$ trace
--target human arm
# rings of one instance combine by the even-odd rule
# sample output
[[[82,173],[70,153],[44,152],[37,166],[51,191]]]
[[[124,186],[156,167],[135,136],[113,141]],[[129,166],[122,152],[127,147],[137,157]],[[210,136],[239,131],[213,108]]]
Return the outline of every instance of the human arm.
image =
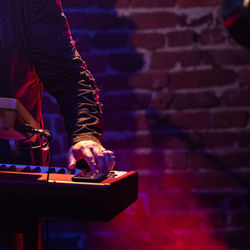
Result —
[[[60,106],[68,136],[69,143],[71,147],[68,154],[69,166],[71,168],[75,167],[75,162],[82,158],[86,158],[92,170],[106,171],[111,165],[110,160],[104,163],[105,156],[102,152],[104,149],[100,142],[102,134],[101,123],[101,111],[98,94],[94,79],[77,51],[71,36],[67,20],[62,11],[60,0],[30,0],[30,7],[31,13],[27,29],[28,48],[32,64],[34,64],[37,74],[42,81],[46,89],[51,95],[55,97]],[[90,164],[91,162],[96,164]]]

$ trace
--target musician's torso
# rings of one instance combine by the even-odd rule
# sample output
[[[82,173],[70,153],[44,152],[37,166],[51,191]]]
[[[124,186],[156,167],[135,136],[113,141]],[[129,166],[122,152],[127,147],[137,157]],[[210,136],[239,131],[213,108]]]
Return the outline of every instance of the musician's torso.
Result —
[[[27,38],[26,34],[28,27],[28,1],[26,0],[21,1],[11,0],[0,2],[0,80],[0,97],[6,97],[17,98],[32,114],[38,121],[41,121],[41,103],[42,85],[35,71],[31,60],[29,57],[27,47]]]

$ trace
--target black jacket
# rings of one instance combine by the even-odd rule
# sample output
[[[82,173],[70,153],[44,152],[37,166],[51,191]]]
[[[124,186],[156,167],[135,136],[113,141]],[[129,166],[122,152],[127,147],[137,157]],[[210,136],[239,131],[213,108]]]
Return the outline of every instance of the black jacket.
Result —
[[[99,142],[102,133],[100,119],[101,113],[98,94],[94,79],[87,69],[85,64],[78,53],[74,45],[66,18],[63,12],[60,0],[0,0],[0,97],[14,97],[20,100],[24,106],[28,109],[42,126],[41,105],[42,87],[43,85],[50,94],[55,97],[60,106],[68,135],[70,145],[85,139],[92,139]]]

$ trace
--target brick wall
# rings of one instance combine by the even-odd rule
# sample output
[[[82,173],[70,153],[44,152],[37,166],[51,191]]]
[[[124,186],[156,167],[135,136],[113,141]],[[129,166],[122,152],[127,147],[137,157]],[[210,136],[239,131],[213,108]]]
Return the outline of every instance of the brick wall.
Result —
[[[250,127],[249,119],[250,103],[250,52],[236,45],[222,25],[219,0],[202,1],[198,0],[63,0],[64,9],[69,20],[73,36],[79,51],[97,80],[104,106],[104,145],[114,150],[117,156],[117,169],[140,171],[140,191],[138,201],[110,223],[78,223],[78,249],[143,249],[196,250],[250,249],[249,226],[249,205]],[[65,165],[66,137],[57,106],[52,98],[45,94],[44,111],[45,123],[47,127],[52,129],[54,136],[52,161],[54,165]]]

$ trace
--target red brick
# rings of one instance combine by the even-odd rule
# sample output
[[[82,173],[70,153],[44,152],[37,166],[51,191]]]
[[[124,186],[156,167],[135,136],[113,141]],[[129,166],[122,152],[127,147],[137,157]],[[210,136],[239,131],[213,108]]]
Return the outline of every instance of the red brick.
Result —
[[[66,8],[81,8],[92,7],[109,8],[124,8],[129,6],[130,2],[130,0],[108,0],[104,1],[100,0],[83,0],[85,1],[79,0],[63,0],[63,6]]]
[[[179,173],[165,173],[159,176],[157,186],[158,186],[158,190],[164,191],[165,190],[191,190],[189,189],[193,187],[192,179],[193,179],[192,175],[194,174],[190,173],[181,172]]]
[[[157,184],[158,176],[156,175],[144,176],[146,175],[140,175],[139,186],[139,188],[140,192],[144,193],[146,192],[147,194],[151,192],[152,192],[153,189],[154,191]],[[138,168],[133,168],[135,169],[139,168],[137,167]]]
[[[250,64],[250,60],[249,53],[242,49],[238,50],[228,50],[224,49],[224,50],[219,49],[216,49],[212,50],[207,50],[201,51],[201,56],[202,62],[203,64],[214,65],[219,65],[223,66],[228,65],[248,65]]]
[[[201,230],[196,230],[190,233],[186,231],[188,233],[180,234],[178,237],[177,245],[176,249],[191,249],[196,250],[200,249],[215,250],[228,250],[228,246],[221,240],[218,240],[214,238],[215,232],[219,232],[216,229],[211,231],[213,231],[213,233],[209,232],[204,229],[199,229]],[[192,219],[191,221],[188,223],[192,223]],[[173,249],[175,248],[170,248]]]
[[[193,209],[198,210],[216,210],[229,209],[230,205],[230,195],[226,193],[205,192],[195,193],[197,192],[193,193],[192,193],[194,200],[192,204]]]
[[[250,205],[249,202],[249,198],[248,193],[243,190],[240,192],[230,194],[230,209],[236,211],[244,211]]]
[[[97,2],[98,7],[103,8],[122,8],[129,7],[130,3],[130,0],[110,0],[104,1],[100,0],[96,0]]]
[[[234,146],[237,142],[239,137],[238,133],[232,132],[199,132],[201,131],[190,132],[184,131],[182,132],[178,131],[180,132],[176,132],[175,137],[177,137],[181,140],[186,142],[186,147],[192,149],[200,149],[202,150],[206,148],[213,148],[226,147],[230,147]],[[169,142],[172,142],[171,137],[175,136],[173,135],[169,135]],[[202,166],[205,163],[203,162]],[[195,164],[194,161],[193,164]]]
[[[165,223],[165,227],[166,229],[166,225],[169,225],[171,229],[171,231],[182,230],[198,230],[201,228],[204,219],[202,215],[188,213],[185,213],[181,214],[170,214],[162,216],[162,221],[161,223],[159,222],[163,227],[164,225],[163,223]]]
[[[233,89],[235,90],[230,90],[223,93],[222,100],[222,104],[226,106],[250,106],[250,89],[243,89],[237,90]]]
[[[238,143],[240,147],[250,147],[250,131],[243,131],[245,132],[240,132],[239,135],[238,139]]]
[[[113,33],[108,32],[104,33],[101,33],[95,34],[92,40],[92,44],[94,48],[101,49],[109,49],[122,48],[127,46],[128,42],[128,35],[124,33]]]
[[[144,89],[155,89],[162,88],[167,85],[167,74],[163,72],[155,72],[149,73],[142,73],[124,74],[120,73],[119,75],[109,75],[98,77],[96,77],[96,81],[101,88],[105,91],[114,90],[124,90],[137,88]]]
[[[155,110],[157,110],[169,108],[171,103],[172,103],[173,95],[172,93],[164,91],[157,91],[153,96],[150,105],[150,107],[154,109]]]
[[[243,167],[249,167],[250,165],[250,163],[249,152],[239,151],[235,150],[234,152],[226,154],[221,156],[220,165],[223,167],[229,167],[233,169],[237,169]],[[242,186],[245,186],[249,181],[248,175],[244,174],[241,177],[239,176],[236,178],[239,183],[241,183]],[[243,180],[247,177],[246,181]]]
[[[98,0],[84,0],[86,1],[78,0],[62,0],[63,7],[67,8],[71,7],[72,8],[80,7],[78,8],[89,7],[95,6]]]
[[[132,23],[131,22],[117,16],[113,14],[105,13],[101,13],[93,14],[95,13],[90,14],[76,13],[70,13],[70,11],[67,15],[71,28],[77,29],[88,30],[98,30],[119,29],[124,29],[128,23]]]
[[[206,26],[210,26],[212,22],[213,24],[214,19],[212,14],[211,12],[207,14],[207,12],[205,12],[205,13],[198,17],[193,17],[189,15],[185,14],[183,14],[179,17],[178,22],[182,27],[193,27]]]
[[[130,115],[121,113],[123,114],[109,113],[111,114],[105,113],[103,118],[108,120],[106,121],[111,123],[115,121],[121,121],[118,123],[125,124],[127,124],[126,128],[128,128],[131,130],[145,130],[158,129],[162,128],[168,124],[165,122],[165,118],[160,119],[157,115],[155,116],[151,114],[132,114]],[[117,127],[117,124],[113,126]],[[124,125],[119,126],[124,127]],[[112,129],[112,124],[111,126]]]
[[[248,120],[248,116],[247,112],[243,111],[226,111],[224,112],[220,111],[222,112],[218,112],[211,114],[211,127],[223,128],[234,127],[245,127],[247,124]]]
[[[216,150],[214,153],[189,152],[189,154],[187,154],[187,165],[189,169],[195,169],[193,170],[202,169],[216,169],[224,171],[226,175],[225,170],[229,168],[230,169],[238,169],[242,167],[249,166],[250,164],[249,154],[248,152],[244,152],[238,151],[235,150],[234,152],[222,154],[223,155],[216,154]],[[245,185],[243,181],[241,182],[238,174],[233,174],[230,172],[228,172],[227,175],[232,178],[241,185],[243,186]]]
[[[179,60],[181,64],[183,67],[194,66],[200,65],[201,60],[200,51],[196,50],[192,50],[190,51],[181,51],[179,54]]]
[[[244,69],[240,71],[239,74],[239,78],[240,86],[243,87],[249,88],[250,82],[250,69]]]
[[[141,213],[133,216],[129,215],[123,216],[124,218],[117,220],[116,218],[110,223],[105,225],[112,225],[107,228],[111,227],[112,231],[110,230],[105,232],[111,232],[111,234],[104,234],[100,233],[100,230],[96,230],[93,232],[88,233],[88,236],[93,236],[86,238],[86,243],[87,249],[102,249],[104,250],[121,248],[122,243],[122,249],[129,249],[133,250],[142,249],[147,249],[152,250],[156,247],[160,250],[165,249],[162,247],[168,245],[171,241],[170,237],[166,231],[166,222],[164,221],[165,224],[164,231],[161,230],[164,223],[154,223],[159,220],[159,215],[153,218],[145,213]],[[89,246],[89,242],[88,238],[92,239],[94,241]],[[114,232],[116,236],[114,241]],[[145,239],[145,232],[147,236]],[[94,227],[97,228],[98,224]],[[120,219],[122,217],[119,215]]]
[[[188,142],[190,141],[185,140],[184,136],[177,134],[170,134],[165,131],[159,133],[153,132],[151,134],[147,135],[138,135],[133,136],[129,135],[126,137],[124,132],[124,137],[123,139],[113,138],[115,139],[110,138],[109,141],[109,146],[112,148],[126,149],[127,148],[133,149],[134,148],[151,148],[158,149],[162,148],[169,149],[182,149],[191,148],[193,145]]]
[[[221,28],[215,27],[217,28],[211,29],[207,29],[203,30],[199,36],[199,40],[200,44],[204,45],[208,45],[219,44],[224,43],[226,38],[225,39],[224,30]]]
[[[90,43],[90,37],[88,35],[78,34],[73,36],[76,41],[76,47],[78,51],[80,54],[84,52],[84,53],[90,51],[91,44]]]
[[[211,92],[202,92],[200,93],[178,94],[174,95],[174,97],[170,107],[174,109],[185,109],[202,108],[206,108],[218,106],[219,102],[218,98],[216,97],[215,93]]]
[[[194,31],[190,30],[187,30],[183,31],[177,31],[171,32],[167,34],[168,46],[171,47],[176,47],[187,46],[191,45],[194,41],[193,39],[194,35]]]
[[[183,50],[185,51],[175,52],[157,52],[152,54],[151,65],[150,67],[153,69],[167,70],[172,68],[178,63],[185,67],[199,65],[200,63],[200,52],[196,50],[190,51]]]
[[[192,202],[188,194],[186,193],[176,193],[163,192],[159,193],[150,193],[149,198],[149,208],[150,213],[164,212],[171,211],[186,211],[191,209],[190,205]]]
[[[249,228],[245,229],[231,229],[230,232],[229,230],[225,236],[224,241],[224,242],[232,248],[235,249],[249,249],[250,247],[250,240],[249,236],[250,232]]]
[[[129,124],[131,123],[130,118],[130,116],[126,113],[114,113],[104,112],[103,117],[103,127],[104,131],[121,130],[125,130],[129,128]],[[106,109],[104,106],[104,110],[106,111]]]
[[[145,243],[141,247],[136,249],[148,249],[152,250],[156,248],[157,249],[162,250],[166,249],[166,246],[170,246],[172,250],[171,246],[173,242],[172,231],[171,233],[170,227],[165,219],[165,216],[163,217],[151,215],[140,215],[132,219],[138,222],[136,225],[131,225],[128,231],[131,233],[130,237],[134,238],[134,234],[131,229],[135,229],[140,234],[136,235],[136,237],[138,242]],[[147,232],[147,241],[145,241],[145,236],[145,232]],[[127,249],[129,248],[125,248],[123,249]],[[140,219],[137,218],[139,217]],[[140,225],[139,227],[137,226]]]
[[[152,54],[151,63],[150,67],[153,69],[164,70],[170,69],[174,67],[179,61],[179,53],[175,52],[156,52]]]
[[[129,86],[131,86],[133,88],[146,88],[159,89],[165,87],[167,84],[167,74],[163,72],[159,71],[157,72],[152,72],[136,74],[130,75],[129,80]]]
[[[129,37],[131,43],[133,47],[138,48],[142,48],[146,49],[153,50],[160,48],[163,48],[164,44],[165,44],[164,37],[162,34],[156,33],[145,33],[147,34],[141,33],[133,33],[135,34],[130,34]]]
[[[174,73],[169,74],[170,87],[173,89],[192,88],[199,88],[211,86],[220,86],[227,85],[234,82],[236,79],[236,74],[233,70],[223,69],[210,69],[212,70],[190,71],[185,71]]]
[[[112,225],[111,230],[112,228],[111,234],[101,234],[105,230],[97,230],[99,224],[94,224],[96,230],[89,232],[86,240],[88,249],[119,249],[122,243],[122,249],[129,249],[133,250],[140,249],[145,249],[152,250],[157,249],[162,250],[169,249],[173,250],[188,249],[202,249],[204,248],[216,250],[225,250],[220,243],[213,239],[209,233],[202,229],[202,225],[208,221],[210,216],[215,216],[208,214],[191,214],[187,213],[177,214],[146,214],[142,213],[134,216],[124,216],[119,221],[115,218],[109,225]],[[93,242],[89,246],[89,237]],[[113,237],[114,231],[116,234],[115,241]]]
[[[116,71],[129,72],[134,72],[139,70],[143,67],[144,63],[143,59],[143,55],[138,53],[129,53],[127,54],[114,54],[107,57],[107,61],[108,61],[112,69]]]
[[[115,6],[113,7],[120,8],[124,8],[129,7],[130,3],[130,0],[116,0],[115,2]],[[101,3],[105,2],[101,0],[100,0]],[[114,2],[114,0],[109,0],[112,1]]]
[[[201,189],[208,189],[212,190],[213,189],[232,188],[242,188],[242,184],[232,175],[232,177],[228,172],[224,171],[224,172],[217,170],[216,172],[216,170],[212,172],[200,173],[192,173],[192,181],[190,180],[192,188]],[[220,167],[219,165],[217,168]]]
[[[221,1],[219,0],[212,0],[208,1],[198,0],[178,0],[178,2],[179,6],[185,8],[202,7],[221,6],[219,5],[221,5]]]
[[[200,145],[204,148],[225,147],[230,147],[237,143],[238,137],[239,136],[238,133],[232,132],[226,132],[220,131],[222,132],[210,132],[198,133],[198,135],[200,138]]]
[[[189,152],[189,153],[187,156],[187,164],[189,168],[194,170],[205,169],[213,169],[214,167],[219,161],[218,157],[216,156],[205,154],[198,152]]]
[[[130,169],[139,170],[148,170],[161,171],[167,169],[175,169],[182,170],[187,168],[187,160],[186,162],[187,157],[186,153],[181,152],[165,153],[164,150],[154,150],[150,153],[144,152],[146,153],[139,153],[132,150],[119,150],[119,152],[115,151],[117,155],[118,162],[117,166],[122,170],[132,170]],[[152,177],[154,182],[157,186],[158,180],[157,182],[158,176]],[[148,179],[151,180],[151,177]]]
[[[195,128],[208,128],[209,126],[209,118],[210,116],[208,112],[196,112],[192,113],[186,112],[177,112],[179,113],[175,113],[169,116],[169,118],[168,122],[170,126],[176,129]]]
[[[108,110],[118,111],[123,110],[129,110],[144,109],[148,106],[150,99],[150,95],[147,93],[123,93],[115,95],[110,95],[106,94],[105,93],[103,102],[104,106],[103,109],[107,111]]]
[[[132,0],[131,2],[131,6],[134,7],[159,7],[157,8],[162,7],[174,7],[176,4],[177,0],[167,0],[169,1],[161,0],[157,0],[153,1],[149,0],[142,0],[144,1],[138,0]]]
[[[106,69],[107,64],[106,57],[101,55],[87,55],[89,56],[84,56],[84,58],[82,59],[86,60],[87,66],[89,70],[93,73],[97,73],[104,72]]]
[[[130,214],[134,214],[136,215],[140,213],[147,213],[148,210],[149,212],[148,199],[149,198],[146,198],[142,195],[141,197],[139,193],[139,196],[135,203],[132,204],[129,208],[129,210],[128,208]],[[148,194],[145,196],[148,197]]]
[[[250,227],[250,220],[246,218],[249,218],[250,214],[250,212],[244,211],[239,212],[241,211],[234,213],[233,214],[231,220],[231,227],[235,227],[248,228]]]
[[[227,225],[228,217],[227,219],[227,214],[222,212],[218,212],[214,213],[209,213],[205,218],[203,222],[205,224],[203,224],[205,229],[215,230],[221,228],[219,229],[224,229]]]
[[[129,127],[133,130],[160,130],[165,129],[168,127],[169,123],[169,116],[167,115],[162,114],[159,112],[156,113],[152,112],[153,113],[150,112],[143,114],[142,113],[138,114],[136,114],[132,117],[131,118],[131,127]]]
[[[153,69],[156,69],[165,70],[173,68],[178,62],[185,67],[188,66],[200,65],[200,52],[198,51],[182,51],[180,52],[157,52],[152,54],[151,62],[151,66],[149,66]]]
[[[177,15],[173,13],[167,12],[152,12],[154,13],[148,12],[150,13],[139,13],[131,14],[128,16],[129,20],[131,20],[133,24],[132,28],[133,27],[139,29],[149,29],[162,28],[175,27],[177,23]]]

